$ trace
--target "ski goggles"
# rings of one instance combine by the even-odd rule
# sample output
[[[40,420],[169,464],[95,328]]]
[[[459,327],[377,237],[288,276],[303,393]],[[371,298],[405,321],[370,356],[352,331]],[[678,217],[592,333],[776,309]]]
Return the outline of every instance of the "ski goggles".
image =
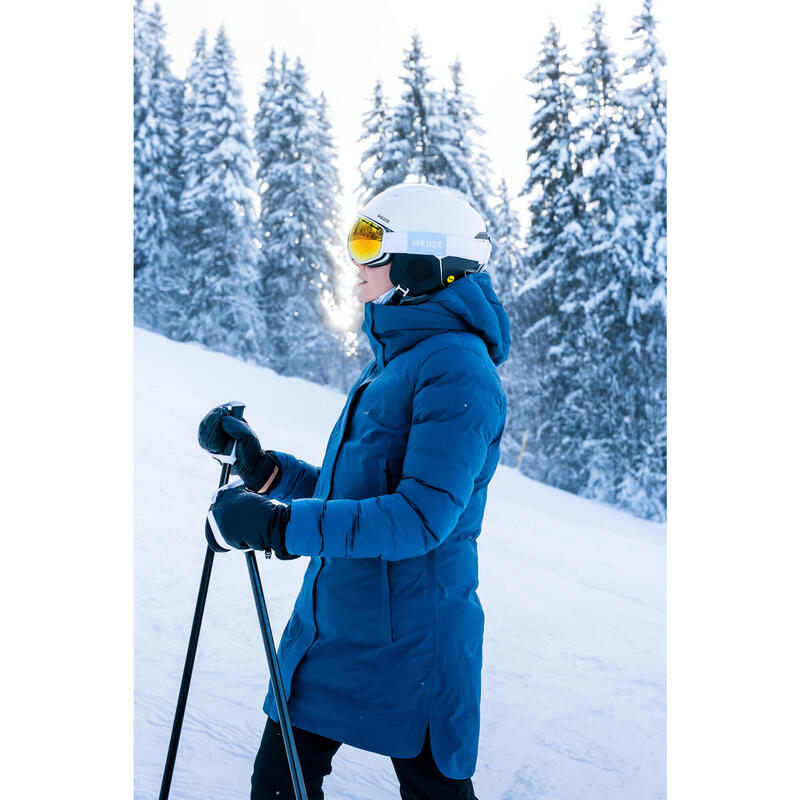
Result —
[[[385,262],[385,256],[392,254],[412,254],[433,256],[439,259],[455,257],[477,262],[480,266],[487,263],[491,250],[491,243],[487,233],[480,233],[475,239],[432,232],[394,232],[385,228],[367,217],[359,216],[353,224],[348,235],[347,246],[349,256],[356,262],[364,266],[378,266]]]

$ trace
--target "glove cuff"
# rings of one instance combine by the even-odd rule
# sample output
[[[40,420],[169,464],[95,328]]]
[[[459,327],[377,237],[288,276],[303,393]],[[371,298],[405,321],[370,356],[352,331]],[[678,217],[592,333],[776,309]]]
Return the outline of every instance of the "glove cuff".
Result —
[[[251,491],[259,493],[275,472],[275,475],[267,491],[263,492],[262,496],[267,496],[273,492],[280,480],[281,476],[281,469],[278,461],[271,451],[262,451],[258,466],[250,473],[246,476],[240,474],[244,481],[245,487]]]
[[[286,505],[282,514],[281,521],[279,528],[279,539],[278,546],[273,547],[273,551],[279,560],[292,560],[300,557],[299,555],[291,553],[286,549],[285,540],[285,535],[288,524],[291,517],[291,503]]]

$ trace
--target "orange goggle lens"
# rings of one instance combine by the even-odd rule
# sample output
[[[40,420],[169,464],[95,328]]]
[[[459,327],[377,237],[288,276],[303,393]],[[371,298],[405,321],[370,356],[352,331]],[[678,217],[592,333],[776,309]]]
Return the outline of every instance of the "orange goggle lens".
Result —
[[[382,242],[384,231],[381,227],[360,216],[353,225],[348,236],[348,254],[356,261],[363,264],[375,259],[381,253]]]

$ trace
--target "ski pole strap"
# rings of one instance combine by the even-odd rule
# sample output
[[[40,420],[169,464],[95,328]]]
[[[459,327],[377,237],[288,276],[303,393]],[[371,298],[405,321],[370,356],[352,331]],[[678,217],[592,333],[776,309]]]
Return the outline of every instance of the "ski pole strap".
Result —
[[[231,466],[235,463],[237,459],[236,454],[236,446],[237,442],[232,440],[233,444],[230,454],[225,454],[224,452],[219,454],[215,454],[214,458],[222,464],[230,464]]]
[[[207,516],[207,526],[216,545],[217,546],[211,548],[216,552],[229,552],[232,548],[225,540],[220,531],[214,516],[213,510],[209,509]],[[209,546],[211,546],[211,542],[209,542]]]
[[[221,492],[229,489],[241,487],[244,482],[240,479],[236,479],[218,488],[211,499],[211,506],[207,512],[206,525],[206,537],[209,547],[215,552],[228,552],[233,549],[232,545],[225,540],[214,514],[214,505],[218,497]],[[246,552],[250,552],[249,548]]]

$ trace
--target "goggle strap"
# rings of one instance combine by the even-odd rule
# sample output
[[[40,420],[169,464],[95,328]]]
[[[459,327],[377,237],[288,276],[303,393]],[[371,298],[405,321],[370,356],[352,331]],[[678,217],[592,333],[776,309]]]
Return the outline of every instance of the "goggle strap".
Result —
[[[489,240],[485,239],[470,239],[463,237],[447,236],[447,256],[454,256],[481,263],[482,264],[488,261],[491,251],[491,244]]]
[[[491,242],[487,239],[474,239],[453,235],[446,235],[428,232],[384,232],[381,249],[383,253],[399,253],[433,255],[441,258],[451,256],[484,263],[488,260],[491,250]]]

